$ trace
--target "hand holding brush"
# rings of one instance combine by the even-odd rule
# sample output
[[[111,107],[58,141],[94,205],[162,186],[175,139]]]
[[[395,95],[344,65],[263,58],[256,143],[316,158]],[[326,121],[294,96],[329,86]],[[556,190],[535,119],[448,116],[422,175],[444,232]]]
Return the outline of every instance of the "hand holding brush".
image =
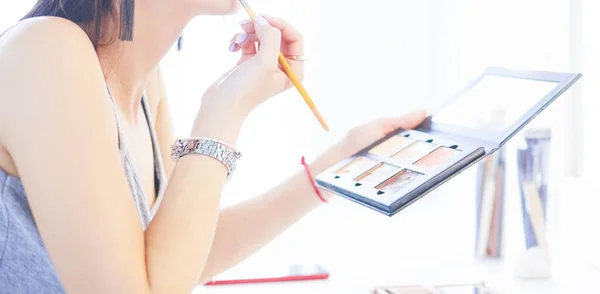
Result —
[[[282,71],[285,73],[291,82],[296,88],[319,122],[325,131],[329,130],[328,126],[304,87],[301,82],[297,69],[300,68],[303,70],[303,65],[299,64],[291,65],[288,58],[296,63],[304,61],[303,42],[300,34],[294,30],[292,26],[280,19],[270,18],[267,20],[253,11],[245,0],[239,0],[250,16],[250,20],[243,22],[245,33],[237,36],[232,42],[230,47],[230,51],[238,50],[245,41],[247,46],[251,47],[249,52],[256,51],[255,43],[257,39],[248,38],[252,32],[253,26],[248,24],[253,22],[260,24],[269,24],[280,29],[284,40],[287,39],[283,35],[287,33],[289,43],[282,43],[282,51],[278,55],[278,61]]]
[[[254,108],[270,98],[289,88],[293,85],[287,75],[280,67],[278,58],[282,49],[289,55],[301,55],[304,51],[302,37],[293,27],[283,20],[274,18],[265,18],[257,16],[255,23],[249,22],[242,25],[245,29],[243,33],[235,35],[229,45],[230,51],[242,53],[240,59],[234,67],[216,80],[205,92],[201,109],[203,120],[196,120],[196,125],[199,127],[218,114],[227,114],[215,120],[240,124]],[[303,61],[290,61],[299,79],[303,77],[304,69]],[[212,125],[213,129],[217,130],[222,127],[219,125]],[[255,45],[260,43],[260,49]]]

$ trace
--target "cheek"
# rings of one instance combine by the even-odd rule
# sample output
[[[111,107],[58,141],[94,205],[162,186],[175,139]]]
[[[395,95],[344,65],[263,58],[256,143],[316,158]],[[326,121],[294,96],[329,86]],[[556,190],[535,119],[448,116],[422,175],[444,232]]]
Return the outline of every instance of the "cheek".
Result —
[[[193,6],[197,7],[197,11],[201,14],[214,15],[225,15],[234,14],[239,11],[242,7],[239,0],[186,0],[193,4]]]

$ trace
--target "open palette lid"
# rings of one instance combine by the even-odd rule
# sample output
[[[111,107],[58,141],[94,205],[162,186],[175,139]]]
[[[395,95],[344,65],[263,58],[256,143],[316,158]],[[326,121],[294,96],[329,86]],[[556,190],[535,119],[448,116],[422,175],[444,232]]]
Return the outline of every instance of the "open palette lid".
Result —
[[[424,122],[417,130],[446,134],[469,138],[480,142],[489,151],[500,147],[520,130],[580,78],[582,74],[516,70],[494,67],[489,67],[456,95],[449,99]]]
[[[449,100],[423,123],[413,130],[399,129],[352,156],[317,175],[316,181],[320,186],[346,198],[390,216],[405,208],[458,174],[492,153],[503,145],[582,76],[577,74],[511,70],[500,68],[488,68],[461,91]]]

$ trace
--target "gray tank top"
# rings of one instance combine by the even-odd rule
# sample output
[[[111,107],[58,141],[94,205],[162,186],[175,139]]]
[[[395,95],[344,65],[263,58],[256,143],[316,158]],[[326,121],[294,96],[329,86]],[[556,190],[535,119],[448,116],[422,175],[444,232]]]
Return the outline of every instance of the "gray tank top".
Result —
[[[52,264],[36,226],[21,180],[8,175],[0,168],[0,293],[4,294],[31,293],[66,293]],[[147,102],[144,95],[142,105],[152,139],[154,156],[156,201],[151,209],[144,193],[130,154],[123,139],[118,116],[116,110],[117,127],[119,131],[119,147],[121,158],[131,193],[132,198],[136,205],[143,228],[147,227],[159,206],[166,187],[166,176],[160,154],[159,145]]]

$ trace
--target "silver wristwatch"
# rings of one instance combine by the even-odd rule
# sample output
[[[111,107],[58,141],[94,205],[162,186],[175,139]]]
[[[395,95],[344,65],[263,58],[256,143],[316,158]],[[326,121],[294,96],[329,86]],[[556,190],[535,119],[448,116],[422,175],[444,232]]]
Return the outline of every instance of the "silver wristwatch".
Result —
[[[236,148],[231,145],[221,141],[212,139],[196,138],[190,138],[188,139],[179,139],[174,142],[172,146],[171,155],[174,161],[175,161],[184,156],[191,154],[198,154],[211,157],[221,162],[227,168],[228,174],[227,178],[230,178],[235,170],[237,159],[241,158],[241,153]]]

